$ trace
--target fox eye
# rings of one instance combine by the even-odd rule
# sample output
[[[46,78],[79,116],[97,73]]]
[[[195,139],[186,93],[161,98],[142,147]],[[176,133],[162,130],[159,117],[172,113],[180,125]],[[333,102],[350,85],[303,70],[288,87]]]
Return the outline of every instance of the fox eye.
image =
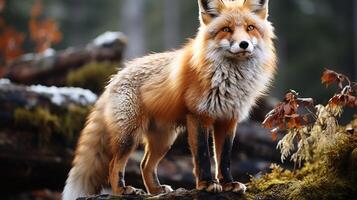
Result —
[[[255,26],[251,25],[250,24],[247,28],[247,31],[253,31],[255,28]]]
[[[227,27],[225,27],[221,30],[224,32],[232,32],[231,28]]]

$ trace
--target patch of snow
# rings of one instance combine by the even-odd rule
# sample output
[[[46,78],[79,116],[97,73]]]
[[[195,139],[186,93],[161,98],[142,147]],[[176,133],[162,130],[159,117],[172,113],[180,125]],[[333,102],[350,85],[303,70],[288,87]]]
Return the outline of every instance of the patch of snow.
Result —
[[[32,61],[34,59],[35,55],[34,53],[29,53],[25,54],[22,56],[21,57],[22,60],[27,61]]]
[[[56,52],[54,49],[50,48],[49,48],[44,51],[45,52],[39,53],[28,53],[21,56],[21,60],[27,61],[31,61],[41,58],[54,56]]]
[[[112,32],[108,31],[100,35],[93,40],[94,45],[98,46],[102,46],[106,44],[112,43],[116,40],[126,40],[126,38],[124,34],[120,32]]]
[[[12,82],[8,79],[0,79],[0,85],[6,85],[11,83]]]
[[[54,104],[58,105],[62,105],[69,101],[72,102],[78,103],[82,105],[94,104],[97,99],[97,95],[96,95],[92,92],[89,90],[80,88],[70,87],[58,87],[52,86],[50,87],[39,85],[28,86],[28,90],[48,96]]]
[[[54,56],[56,51],[52,48],[49,48],[45,50],[42,54],[44,57]]]

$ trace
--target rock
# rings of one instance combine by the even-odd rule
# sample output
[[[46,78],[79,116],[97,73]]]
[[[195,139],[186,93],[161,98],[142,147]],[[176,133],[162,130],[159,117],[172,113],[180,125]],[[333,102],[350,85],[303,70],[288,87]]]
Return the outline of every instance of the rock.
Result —
[[[234,200],[242,200],[247,198],[244,195],[230,192],[214,193],[210,193],[202,191],[195,190],[191,190],[179,189],[172,192],[165,194],[161,194],[156,196],[144,195],[140,196],[130,195],[121,196],[101,195],[91,197],[79,198],[77,199],[79,200]]]
[[[0,189],[0,193],[16,193],[28,190],[47,187],[52,188],[62,188],[70,167],[72,159],[72,152],[67,149],[75,144],[79,133],[82,128],[91,105],[95,102],[97,96],[90,91],[79,88],[67,88],[38,86],[25,86],[12,83],[5,79],[0,79],[0,176],[4,184]]]
[[[53,86],[49,87],[40,85],[36,85],[26,86],[12,83],[7,79],[0,79],[0,107],[2,111],[6,110],[13,111],[17,108],[22,107],[28,108],[32,108],[37,106],[46,107],[56,106],[61,107],[67,107],[72,104],[82,106],[86,106],[94,104],[98,96],[89,90],[73,87],[57,87]]]

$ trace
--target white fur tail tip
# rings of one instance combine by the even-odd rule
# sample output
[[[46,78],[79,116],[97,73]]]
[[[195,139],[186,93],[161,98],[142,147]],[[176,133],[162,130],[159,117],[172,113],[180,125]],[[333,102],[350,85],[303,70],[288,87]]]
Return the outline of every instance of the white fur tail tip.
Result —
[[[69,172],[69,176],[66,182],[66,184],[62,194],[62,200],[75,200],[80,197],[85,197],[89,195],[93,194],[94,190],[93,186],[89,185],[90,181],[88,180],[82,180],[86,177],[74,172],[77,171],[75,167]]]

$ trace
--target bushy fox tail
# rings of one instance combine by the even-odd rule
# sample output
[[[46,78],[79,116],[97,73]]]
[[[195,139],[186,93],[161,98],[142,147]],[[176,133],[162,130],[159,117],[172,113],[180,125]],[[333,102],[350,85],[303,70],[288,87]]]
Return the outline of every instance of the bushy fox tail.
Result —
[[[107,185],[107,182],[110,157],[109,150],[108,134],[105,133],[105,127],[103,123],[102,115],[101,111],[97,109],[92,112],[88,120],[86,125],[81,134],[76,151],[72,169],[70,170],[62,196],[62,200],[75,200],[77,198],[99,193],[103,186]]]

